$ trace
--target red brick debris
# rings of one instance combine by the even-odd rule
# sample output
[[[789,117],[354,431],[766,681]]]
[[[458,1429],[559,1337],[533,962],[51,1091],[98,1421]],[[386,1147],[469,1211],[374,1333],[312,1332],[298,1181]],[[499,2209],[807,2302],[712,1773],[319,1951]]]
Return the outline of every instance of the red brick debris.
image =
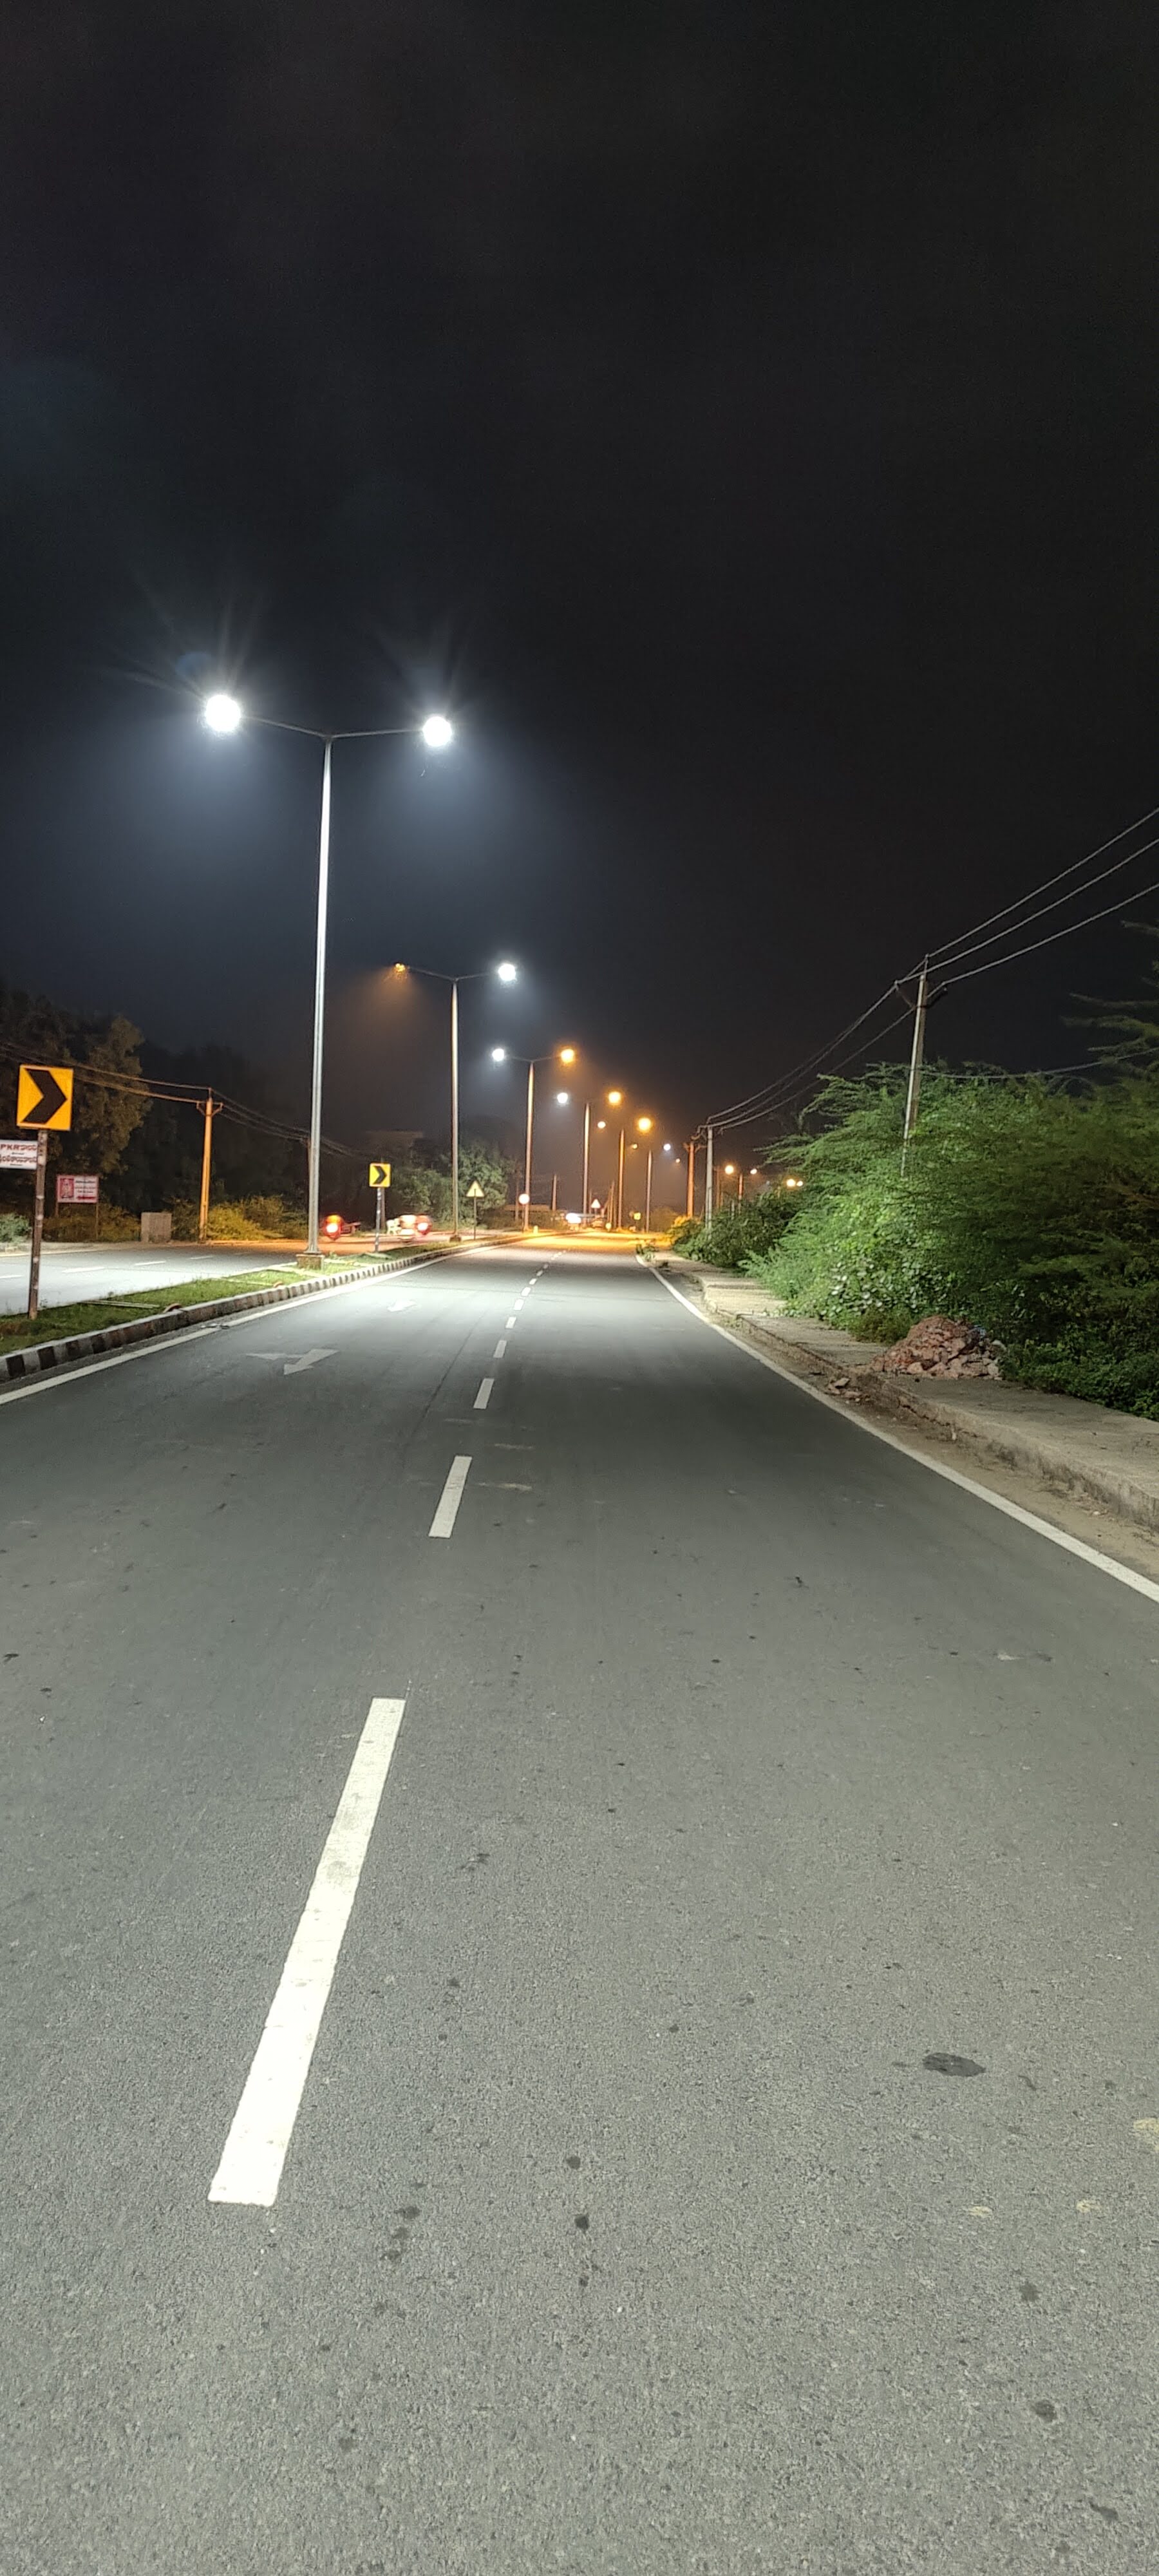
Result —
[[[874,1370],[948,1379],[996,1379],[1000,1373],[995,1347],[980,1327],[935,1314],[919,1320],[902,1339],[869,1363]]]

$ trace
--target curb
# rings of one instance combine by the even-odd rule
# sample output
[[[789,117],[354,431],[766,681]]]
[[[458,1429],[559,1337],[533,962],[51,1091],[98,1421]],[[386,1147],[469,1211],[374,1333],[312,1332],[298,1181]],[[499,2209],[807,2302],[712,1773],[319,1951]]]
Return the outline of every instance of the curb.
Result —
[[[778,1363],[787,1375],[818,1385],[854,1413],[865,1412],[926,1436],[1028,1477],[1045,1491],[1155,1536],[1159,1530],[1159,1437],[1153,1458],[1140,1461],[1093,1454],[1093,1443],[1124,1432],[1133,1437],[1156,1427],[1070,1398],[1043,1398],[1049,1405],[1075,1405],[1068,1423],[1039,1426],[1016,1411],[1004,1414],[993,1399],[1001,1393],[1001,1381],[980,1387],[970,1382],[925,1381],[878,1371],[840,1352],[793,1340],[791,1331],[779,1331],[703,1296],[704,1281],[684,1272],[680,1283],[708,1319]],[[1082,1446],[1067,1450],[1077,1433]],[[1014,1398],[1034,1392],[1009,1389]]]
[[[171,1310],[0,1355],[0,1383],[36,1376],[75,1361],[179,1332],[190,1326],[251,1309],[259,1309],[337,1287],[359,1284],[367,1279],[396,1274],[452,1255],[442,1246],[438,1250],[360,1264],[358,1268],[338,1273],[316,1274],[278,1286]]]

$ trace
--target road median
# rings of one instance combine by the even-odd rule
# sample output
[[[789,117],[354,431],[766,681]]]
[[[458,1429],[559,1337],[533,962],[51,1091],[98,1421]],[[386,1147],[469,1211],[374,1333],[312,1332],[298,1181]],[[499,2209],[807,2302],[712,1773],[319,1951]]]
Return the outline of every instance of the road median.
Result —
[[[1070,1397],[1046,1394],[1006,1382],[922,1378],[873,1367],[884,1346],[863,1341],[809,1318],[786,1315],[773,1297],[755,1283],[664,1253],[654,1265],[713,1321],[754,1346],[788,1372],[816,1384],[851,1408],[871,1412],[1016,1471],[1051,1493],[1159,1535],[1159,1425]]]

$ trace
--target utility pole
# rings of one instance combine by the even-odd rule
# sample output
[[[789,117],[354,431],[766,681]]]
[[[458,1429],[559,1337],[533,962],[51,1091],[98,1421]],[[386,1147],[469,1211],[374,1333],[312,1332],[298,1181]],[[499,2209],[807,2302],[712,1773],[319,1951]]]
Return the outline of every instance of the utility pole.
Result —
[[[696,1138],[690,1140],[687,1147],[686,1216],[690,1221],[694,1216],[695,1161],[696,1151]]]
[[[706,1225],[711,1224],[713,1212],[713,1189],[714,1185],[713,1160],[714,1130],[710,1122],[706,1130],[706,1164],[704,1198],[704,1221]]]
[[[551,1192],[551,1211],[554,1215],[557,1211],[557,1199],[558,1173],[553,1170]]]
[[[205,1243],[208,1238],[208,1219],[211,1165],[211,1144],[213,1119],[221,1106],[215,1102],[210,1089],[202,1106],[204,1125],[199,1209],[198,1242]]]
[[[922,1074],[925,1030],[928,1007],[929,957],[923,961],[919,976],[904,1122],[901,1168],[904,1175],[908,1144],[917,1123]]]

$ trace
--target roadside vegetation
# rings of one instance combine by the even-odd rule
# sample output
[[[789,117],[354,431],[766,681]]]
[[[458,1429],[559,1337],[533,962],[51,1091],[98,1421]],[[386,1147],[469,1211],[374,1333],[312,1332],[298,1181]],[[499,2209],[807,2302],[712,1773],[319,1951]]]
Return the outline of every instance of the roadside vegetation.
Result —
[[[778,1186],[745,1210],[723,1210],[711,1228],[681,1245],[763,1281],[791,1312],[815,1316],[868,1339],[893,1341],[922,1316],[937,1311],[981,1325],[1001,1346],[1004,1377],[1159,1420],[1159,1065],[1141,1042],[1075,1091],[1044,1078],[930,1069],[923,1084],[919,1125],[900,1168],[906,1068],[882,1067],[861,1081],[830,1080],[795,1135],[778,1149],[805,1184],[792,1198]],[[772,1240],[753,1239],[764,1222]]]

